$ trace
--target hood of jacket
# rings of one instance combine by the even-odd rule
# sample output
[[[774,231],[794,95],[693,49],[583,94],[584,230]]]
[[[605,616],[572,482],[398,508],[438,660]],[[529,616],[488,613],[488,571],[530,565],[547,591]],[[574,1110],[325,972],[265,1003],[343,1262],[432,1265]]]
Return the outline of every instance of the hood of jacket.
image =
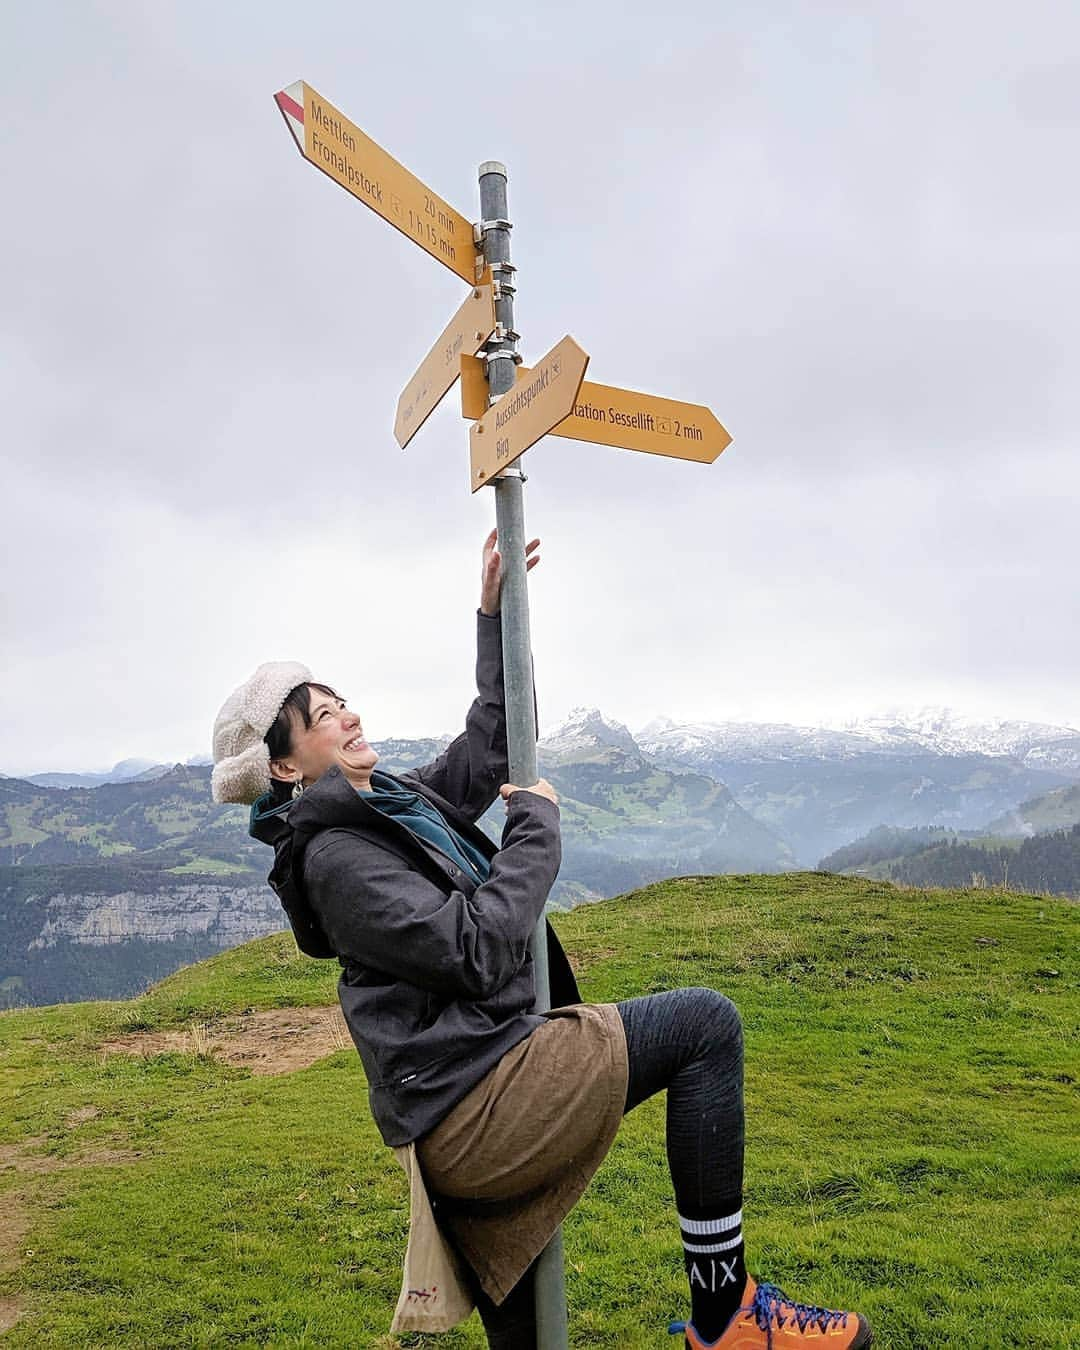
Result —
[[[274,848],[274,863],[267,880],[279,898],[301,952],[318,959],[332,959],[337,956],[306,899],[302,881],[304,852],[311,840],[325,829],[344,828],[368,835],[383,845],[389,843],[438,886],[445,883],[445,871],[407,827],[379,812],[360,795],[335,765],[299,796],[274,805],[271,793],[254,802],[251,812],[248,834]],[[432,790],[415,780],[394,778],[401,786],[420,795],[437,807],[457,830],[476,844],[490,858],[498,849],[488,836]]]
[[[293,810],[299,803],[297,799],[291,799],[277,805],[273,804],[272,794],[266,794],[252,805],[248,834],[274,849],[274,862],[267,879],[282,905],[300,951],[316,959],[332,959],[336,955],[305,898],[300,880],[299,866],[294,866],[294,859],[299,861],[290,817]]]

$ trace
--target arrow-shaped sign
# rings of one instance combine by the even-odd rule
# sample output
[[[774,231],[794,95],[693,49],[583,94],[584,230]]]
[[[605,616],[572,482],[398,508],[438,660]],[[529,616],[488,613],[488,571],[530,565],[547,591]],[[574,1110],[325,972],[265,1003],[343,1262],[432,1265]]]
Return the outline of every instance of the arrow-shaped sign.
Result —
[[[463,355],[473,356],[496,329],[494,286],[488,271],[483,282],[474,287],[423,360],[399,397],[394,424],[394,435],[400,446],[404,449],[460,375],[460,360]],[[485,393],[484,408],[488,405]]]
[[[532,445],[568,415],[574,406],[589,358],[570,336],[565,336],[511,391],[499,397],[470,429],[471,487],[474,492],[511,464]]]
[[[302,155],[472,286],[479,279],[483,265],[474,245],[472,224],[301,80],[273,96]]]
[[[571,414],[548,430],[548,434],[703,463],[712,463],[731,442],[731,436],[708,407],[583,380]],[[462,357],[462,414],[470,420],[482,415],[487,405],[487,386],[482,362],[474,357]],[[519,382],[529,377],[529,368],[521,366],[517,373]]]

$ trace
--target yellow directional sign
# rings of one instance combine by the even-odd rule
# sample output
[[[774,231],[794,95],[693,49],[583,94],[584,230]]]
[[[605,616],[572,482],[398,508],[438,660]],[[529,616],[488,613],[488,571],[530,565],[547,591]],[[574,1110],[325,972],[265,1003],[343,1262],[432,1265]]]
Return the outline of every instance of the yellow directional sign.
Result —
[[[276,102],[303,156],[472,286],[479,278],[483,266],[475,248],[472,223],[436,194],[304,82],[300,80],[275,95]]]
[[[583,380],[572,413],[549,430],[548,434],[703,463],[712,463],[732,441],[730,435],[709,408]],[[481,360],[462,358],[462,414],[471,420],[482,415],[487,405],[487,388]],[[518,381],[528,378],[529,368],[518,367]]]
[[[472,357],[496,329],[494,286],[488,271],[484,282],[474,287],[426,356],[399,397],[394,424],[394,436],[404,449],[459,376],[462,355]]]
[[[554,435],[692,461],[712,464],[731,442],[731,436],[708,407],[600,384],[583,383],[571,415],[550,431]]]
[[[501,396],[470,429],[471,487],[474,492],[511,464],[532,445],[569,414],[574,405],[589,358],[570,336],[566,336],[509,392]]]

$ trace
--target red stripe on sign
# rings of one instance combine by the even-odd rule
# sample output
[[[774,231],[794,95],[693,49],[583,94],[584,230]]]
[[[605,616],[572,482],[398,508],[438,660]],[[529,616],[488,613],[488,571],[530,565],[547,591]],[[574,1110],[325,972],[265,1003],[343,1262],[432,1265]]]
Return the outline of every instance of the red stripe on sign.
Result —
[[[304,110],[302,106],[298,104],[283,91],[275,94],[275,100],[282,111],[290,115],[302,124],[304,123]]]

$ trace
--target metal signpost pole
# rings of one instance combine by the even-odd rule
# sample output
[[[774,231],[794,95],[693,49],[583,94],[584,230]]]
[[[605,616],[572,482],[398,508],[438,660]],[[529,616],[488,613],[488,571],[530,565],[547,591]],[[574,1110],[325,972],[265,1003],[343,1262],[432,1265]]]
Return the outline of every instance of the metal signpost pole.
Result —
[[[537,780],[536,731],[526,573],[523,480],[520,461],[494,478],[498,547],[502,557],[501,613],[510,782],[528,786]],[[479,166],[481,218],[480,226],[483,254],[499,287],[495,310],[499,327],[484,349],[490,399],[514,388],[517,362],[514,323],[514,269],[510,262],[510,225],[507,202],[507,169],[500,162],[488,161]],[[539,1350],[568,1350],[568,1330],[561,1231],[557,1232],[536,1263],[535,1297]],[[542,915],[533,934],[532,952],[536,982],[536,1011],[547,1011],[550,1001],[545,919]]]

